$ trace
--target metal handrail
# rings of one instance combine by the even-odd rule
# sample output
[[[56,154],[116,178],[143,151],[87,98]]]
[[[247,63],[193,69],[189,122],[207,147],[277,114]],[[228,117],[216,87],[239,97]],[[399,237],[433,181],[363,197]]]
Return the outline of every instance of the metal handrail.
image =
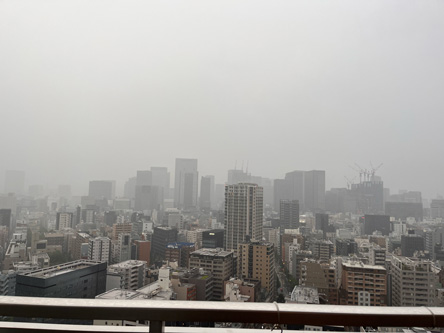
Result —
[[[198,322],[229,322],[252,323],[288,324],[300,324],[321,326],[326,325],[357,326],[402,327],[420,326],[425,327],[444,327],[444,308],[412,307],[371,307],[267,303],[207,302],[135,300],[83,299],[41,298],[32,297],[0,296],[0,315],[5,316],[41,318],[80,319],[90,320],[97,319],[122,320],[145,320],[150,321],[152,327],[151,331],[161,331],[162,322],[169,321]]]

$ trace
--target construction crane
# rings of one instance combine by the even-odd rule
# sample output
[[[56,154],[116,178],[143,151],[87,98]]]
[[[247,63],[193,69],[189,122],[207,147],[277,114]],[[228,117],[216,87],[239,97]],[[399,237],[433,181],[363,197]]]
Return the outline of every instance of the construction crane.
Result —
[[[373,180],[375,176],[376,171],[380,169],[382,167],[383,163],[382,163],[375,168],[370,160],[371,170],[370,169],[371,176],[371,180]]]
[[[354,184],[354,180],[355,182],[356,177],[355,177],[351,180],[345,176],[344,175],[345,181],[346,179],[347,189],[350,189],[351,185]]]

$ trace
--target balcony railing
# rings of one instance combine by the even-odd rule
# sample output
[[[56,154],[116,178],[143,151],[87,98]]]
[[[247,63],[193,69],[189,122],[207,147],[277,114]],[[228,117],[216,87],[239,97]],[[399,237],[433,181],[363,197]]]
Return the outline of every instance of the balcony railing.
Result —
[[[172,301],[130,300],[76,299],[67,299],[0,296],[0,316],[12,317],[66,319],[95,320],[127,320],[131,321],[144,320],[150,323],[149,332],[164,332],[164,322],[228,322],[243,323],[312,325],[316,326],[335,325],[353,327],[365,326],[376,327],[444,327],[444,308],[416,307],[371,307],[262,303],[199,302]],[[0,331],[17,332],[107,332],[147,332],[147,328],[99,326],[36,324],[13,322],[0,322]],[[187,329],[172,327],[167,329],[168,332],[187,332]],[[194,332],[200,330],[194,327]]]

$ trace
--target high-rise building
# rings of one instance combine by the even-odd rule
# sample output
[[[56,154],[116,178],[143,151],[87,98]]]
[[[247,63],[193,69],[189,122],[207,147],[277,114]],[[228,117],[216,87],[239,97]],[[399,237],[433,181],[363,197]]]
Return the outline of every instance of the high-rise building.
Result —
[[[168,227],[155,227],[153,233],[152,237],[151,250],[151,262],[164,260],[165,256],[166,248],[169,243],[177,242],[177,229]]]
[[[161,188],[163,193],[164,199],[169,199],[170,197],[170,173],[166,167],[151,167],[150,169],[152,177],[152,185]]]
[[[404,257],[400,257],[393,255],[391,264],[392,284],[392,306],[407,306],[411,307],[426,306],[437,306],[437,300],[436,291],[438,287],[439,280],[438,275],[440,269],[434,265],[431,261],[411,259]]]
[[[390,216],[384,215],[365,215],[364,220],[364,231],[365,235],[372,235],[374,231],[378,231],[381,232],[383,236],[384,235],[388,236],[390,232]]]
[[[377,306],[386,306],[388,302],[387,295],[387,272],[385,268],[381,266],[366,265],[360,262],[346,262],[342,264],[342,272],[341,285],[339,289],[340,305]]]
[[[137,177],[131,177],[125,182],[124,187],[124,197],[130,199],[134,199],[135,197],[135,191],[136,187]]]
[[[67,228],[71,228],[73,227],[74,215],[73,213],[62,212],[58,212],[56,216],[56,230],[62,230]]]
[[[274,299],[276,288],[275,254],[275,249],[273,244],[271,243],[259,241],[247,242],[239,244],[238,249],[238,267],[237,272],[238,276],[244,279],[249,279],[258,280],[261,282],[261,286],[266,289],[271,299]]]
[[[174,190],[175,194],[174,199],[174,203],[176,208],[183,208],[188,209],[197,207],[198,189],[198,172],[197,159],[190,159],[176,158],[175,171],[175,186]]]
[[[424,238],[420,235],[412,234],[408,234],[406,235],[402,235],[401,238],[401,252],[402,256],[409,257],[413,257],[414,253],[418,251],[424,251],[425,247],[425,242]]]
[[[325,211],[325,171],[317,170],[313,170],[311,171],[306,171],[304,174],[304,207],[305,211],[309,211],[314,213],[319,212]]]
[[[4,226],[8,228],[8,230],[11,230],[11,224],[12,220],[11,218],[12,214],[11,209],[0,209],[0,226]]]
[[[274,195],[275,209],[277,209],[279,201],[277,200],[298,200],[301,211],[305,212],[309,211],[315,213],[325,211],[325,171],[318,170],[306,171],[301,171],[297,170],[295,171],[289,172],[285,175],[285,179],[276,179],[274,182]]]
[[[223,300],[224,294],[224,281],[228,280],[234,274],[234,253],[231,251],[225,251],[221,249],[201,249],[190,253],[190,269],[202,268],[202,269],[211,273],[213,277],[214,284],[213,285],[213,300],[218,301]]]
[[[24,171],[12,170],[7,170],[5,173],[5,193],[13,193],[17,195],[24,195],[25,193],[25,173]]]
[[[422,202],[418,203],[414,202],[385,202],[385,214],[396,219],[400,219],[404,221],[409,217],[413,217],[418,222],[423,221],[423,206]]]
[[[103,199],[107,200],[111,200],[114,199],[115,195],[115,181],[107,180],[96,180],[94,181],[90,181],[89,184],[89,197],[91,197],[97,200]]]
[[[384,213],[384,193],[383,182],[379,180],[374,180],[370,181],[364,181],[357,184],[351,184],[351,194],[356,200],[356,213],[361,214],[380,214]]]
[[[163,203],[163,196],[162,192],[160,188],[156,186],[146,185],[138,185],[135,189],[135,211],[141,211],[148,210],[159,209]]]
[[[280,200],[280,221],[281,221],[280,225],[281,229],[295,229],[299,228],[299,200]]]
[[[432,199],[431,204],[431,217],[434,218],[444,218],[444,199]]]
[[[327,214],[317,213],[315,216],[315,229],[323,232],[323,237],[326,238],[326,234],[328,230],[329,226],[329,215]]]
[[[113,258],[113,263],[117,263],[130,260],[131,258],[131,235],[127,233],[122,233],[118,235],[118,237],[117,241],[114,241],[114,251],[113,255],[114,259]]]
[[[54,266],[48,268],[35,270],[18,274],[16,278],[16,296],[44,297],[63,298],[92,298],[106,291],[106,276],[107,262],[97,262],[86,260],[80,260]]]
[[[263,217],[263,189],[255,184],[240,183],[235,185],[227,185],[225,188],[225,249],[237,251],[239,244],[246,241],[262,239]]]
[[[214,186],[215,188],[214,176],[205,176],[201,178],[200,195],[200,203],[199,205],[202,210],[210,211],[213,205],[214,198]]]
[[[110,264],[111,250],[111,240],[107,237],[95,237],[97,238],[93,238],[89,239],[89,250],[88,259],[91,260],[100,262],[105,261]]]

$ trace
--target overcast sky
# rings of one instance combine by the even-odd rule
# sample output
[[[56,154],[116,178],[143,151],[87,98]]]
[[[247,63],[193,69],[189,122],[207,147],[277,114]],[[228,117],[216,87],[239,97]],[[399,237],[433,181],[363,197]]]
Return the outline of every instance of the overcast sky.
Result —
[[[356,174],[349,166],[357,163],[364,167],[385,163],[378,172],[393,193],[399,189],[420,190],[429,198],[444,193],[444,151],[443,147],[444,101],[444,1],[373,0],[369,1],[237,1],[116,1],[108,0],[42,1],[0,0],[0,174],[9,169],[26,170],[28,184],[43,184],[50,187],[72,183],[75,195],[86,192],[89,179],[117,179],[118,188],[139,169],[147,169],[151,166],[168,166],[173,174],[175,157],[198,158],[200,175],[215,174],[217,184],[226,181],[227,170],[249,160],[249,170],[255,175],[279,179],[292,170],[326,169],[327,187],[345,187],[344,175],[351,178]]]

